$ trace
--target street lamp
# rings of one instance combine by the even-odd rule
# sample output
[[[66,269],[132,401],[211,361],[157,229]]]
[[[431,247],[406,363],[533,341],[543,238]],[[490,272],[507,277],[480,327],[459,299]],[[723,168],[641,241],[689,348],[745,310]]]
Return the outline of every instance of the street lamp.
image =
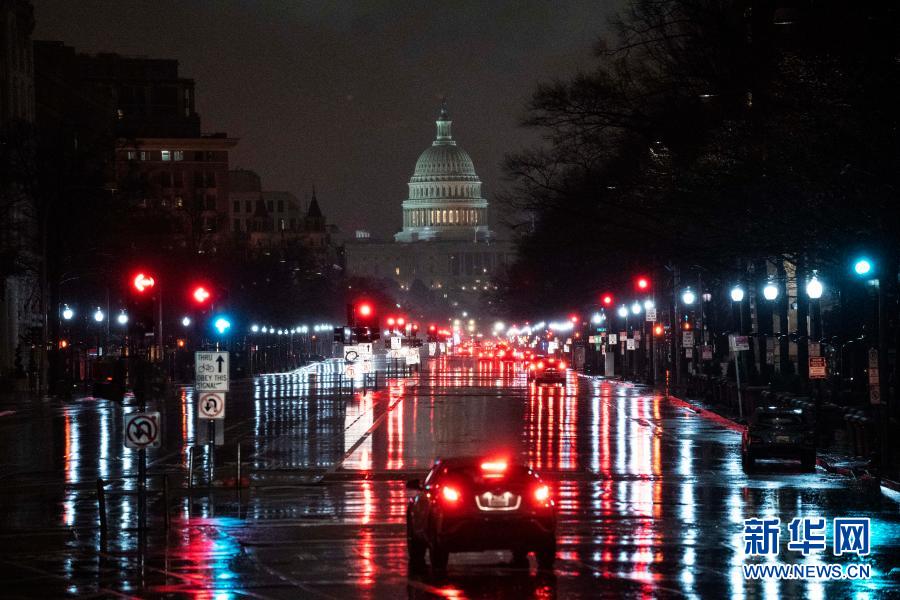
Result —
[[[820,281],[815,274],[809,281],[806,286],[806,292],[810,299],[818,300],[822,295],[824,290],[824,286]]]
[[[635,301],[631,308],[632,313],[636,315],[640,314],[642,309],[640,303],[636,301]]]
[[[654,308],[655,308],[655,304],[652,299],[648,299],[646,300],[645,300],[643,305],[645,310],[650,310]]]
[[[775,283],[770,281],[766,285],[763,289],[763,295],[765,299],[769,301],[773,301],[777,299],[779,294],[779,288]]]
[[[127,314],[123,311],[117,316],[117,321],[120,325],[124,325],[123,326],[127,324],[129,319]]]
[[[681,299],[682,297],[682,302],[686,305],[692,305],[696,300],[696,296],[694,292],[690,289],[685,289],[682,294]]]
[[[93,316],[94,320],[99,323],[103,322],[105,315],[103,311],[99,308],[97,308]]]
[[[733,302],[741,302],[744,298],[745,293],[743,289],[738,285],[731,289],[730,296]]]
[[[67,305],[65,305],[65,307],[63,311],[62,310],[62,315],[63,319],[68,321],[72,319],[73,319],[74,315],[75,314],[73,309],[72,309]]]
[[[591,322],[596,325],[600,324],[602,321],[602,315],[598,312],[597,312],[592,315]]]
[[[191,319],[187,316],[185,316],[181,321],[181,322],[184,327],[188,327],[191,323]]]
[[[251,330],[254,334],[255,333],[259,332],[260,327],[257,325],[255,324],[251,326]]]
[[[620,317],[625,318],[628,316],[628,310],[626,306],[622,304],[617,311],[617,313]]]

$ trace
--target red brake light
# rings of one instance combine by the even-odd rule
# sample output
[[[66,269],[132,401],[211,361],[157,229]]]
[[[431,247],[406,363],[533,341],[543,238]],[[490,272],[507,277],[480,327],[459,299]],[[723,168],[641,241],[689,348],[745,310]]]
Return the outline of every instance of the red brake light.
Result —
[[[550,491],[548,485],[540,485],[535,489],[534,494],[534,498],[539,502],[545,503],[549,499],[550,495]]]
[[[558,366],[559,369],[565,369],[566,367],[566,363],[563,361],[559,361]]]
[[[542,369],[544,368],[544,364],[543,361],[537,363],[537,367],[540,369]]]
[[[503,461],[487,461],[480,464],[483,471],[496,472],[505,472],[508,466],[507,462]]]
[[[457,502],[460,498],[460,494],[458,490],[452,487],[444,486],[442,489],[442,496],[445,501],[453,503]]]

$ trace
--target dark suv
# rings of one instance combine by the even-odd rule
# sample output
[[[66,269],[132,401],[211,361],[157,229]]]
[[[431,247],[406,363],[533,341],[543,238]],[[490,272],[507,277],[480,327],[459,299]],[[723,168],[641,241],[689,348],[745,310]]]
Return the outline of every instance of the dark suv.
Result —
[[[755,460],[761,458],[798,459],[805,470],[812,471],[815,467],[816,457],[814,433],[805,422],[801,410],[770,406],[757,408],[752,416],[742,439],[742,465],[745,471],[751,471],[755,465]]]
[[[422,484],[417,480],[409,480],[407,488],[418,492],[407,504],[407,538],[410,563],[413,568],[423,565],[426,549],[433,569],[445,569],[450,552],[461,552],[505,549],[512,550],[514,563],[527,565],[527,552],[534,551],[540,568],[549,570],[553,566],[556,550],[556,513],[552,490],[535,472],[525,466],[500,459],[462,457],[437,460]]]

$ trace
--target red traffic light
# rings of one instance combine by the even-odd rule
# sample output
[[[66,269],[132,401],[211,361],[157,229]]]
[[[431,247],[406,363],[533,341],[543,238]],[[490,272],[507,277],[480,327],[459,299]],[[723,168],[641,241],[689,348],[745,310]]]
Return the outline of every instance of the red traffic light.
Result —
[[[155,281],[153,277],[140,272],[133,277],[133,287],[140,293],[142,293],[155,286]]]
[[[635,283],[636,288],[641,291],[647,291],[650,287],[650,281],[647,277],[641,276],[636,278]]]
[[[393,327],[394,326],[396,321],[395,321],[394,317],[388,317],[387,320],[387,324],[389,327]]]
[[[404,326],[406,321],[405,320],[403,317],[399,317],[396,321],[397,325],[401,327]]]
[[[683,330],[687,331],[692,329],[692,324],[689,322],[684,322],[683,325]]]
[[[577,314],[573,314],[569,316],[569,320],[574,324],[578,322],[579,318]]]
[[[373,314],[373,310],[371,305],[367,303],[362,303],[357,307],[357,311],[360,316],[364,317],[368,317]]]
[[[192,297],[197,304],[203,304],[210,298],[211,294],[204,286],[199,286],[194,289],[192,293]]]
[[[612,294],[604,294],[601,300],[603,305],[606,306],[610,306],[614,303],[614,298]]]
[[[434,324],[430,325],[429,326],[429,332],[435,332],[437,328],[436,329],[436,325],[432,325]]]

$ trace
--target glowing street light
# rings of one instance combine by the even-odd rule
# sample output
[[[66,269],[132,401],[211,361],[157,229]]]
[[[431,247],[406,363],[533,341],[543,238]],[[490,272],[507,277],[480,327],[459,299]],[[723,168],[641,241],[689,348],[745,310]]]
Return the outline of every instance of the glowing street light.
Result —
[[[814,275],[807,284],[806,287],[806,292],[810,299],[816,300],[821,298],[824,290],[824,286],[816,276]]]
[[[601,323],[603,319],[603,315],[598,312],[593,314],[591,318],[591,322],[596,325]]]
[[[628,309],[625,305],[621,305],[617,311],[617,313],[620,317],[625,318],[628,316]]]
[[[741,286],[736,286],[731,290],[730,295],[732,301],[737,302],[741,302],[744,298],[745,293]]]
[[[105,317],[105,315],[103,311],[99,308],[97,308],[93,316],[94,320],[99,323],[103,321]]]
[[[220,335],[224,335],[231,327],[231,323],[226,317],[222,316],[217,318],[214,322],[214,327]]]
[[[685,289],[682,294],[681,299],[682,297],[682,302],[686,305],[693,305],[696,300],[696,296],[694,292],[690,289]]]
[[[73,309],[71,309],[67,304],[62,312],[62,317],[63,319],[68,321],[73,319],[74,315],[75,314]]]
[[[128,322],[129,318],[127,314],[123,311],[117,317],[117,322],[121,325],[126,325]]]
[[[773,282],[768,282],[763,289],[763,295],[765,299],[769,301],[773,301],[777,299],[779,294],[779,290],[777,285]]]
[[[255,324],[251,326],[251,332],[255,333],[259,332],[260,328],[258,325]]]
[[[634,302],[633,306],[632,304],[631,310],[633,314],[637,315],[641,313],[642,308],[639,302]]]
[[[649,299],[646,299],[643,304],[644,310],[648,310],[648,311],[654,308],[655,308],[655,304],[653,300]]]
[[[865,258],[858,258],[854,264],[854,271],[857,275],[862,276],[869,275],[873,268],[871,261]]]
[[[181,324],[185,327],[191,326],[190,325],[192,321],[191,321],[190,317],[186,316],[184,316],[181,321]]]

